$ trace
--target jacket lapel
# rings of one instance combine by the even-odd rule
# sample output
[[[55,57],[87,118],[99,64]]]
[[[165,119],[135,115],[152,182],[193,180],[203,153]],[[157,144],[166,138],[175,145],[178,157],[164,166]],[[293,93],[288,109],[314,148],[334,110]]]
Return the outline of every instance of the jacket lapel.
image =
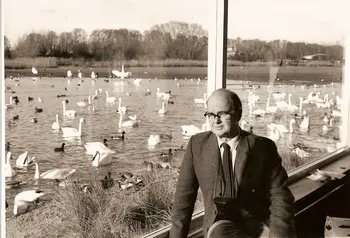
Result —
[[[237,147],[236,152],[235,166],[234,168],[235,172],[234,173],[236,190],[235,188],[236,198],[237,196],[239,187],[241,183],[250,154],[250,147],[248,141],[248,132],[241,130],[240,140]]]
[[[202,172],[206,175],[209,181],[210,181],[207,186],[210,187],[210,188],[216,188],[216,184],[218,177],[219,163],[221,162],[220,158],[221,158],[219,149],[217,139],[214,133],[211,133],[206,143],[203,143],[203,147],[201,149],[202,153],[202,157],[205,161]],[[214,191],[213,197],[215,193],[215,189],[214,189]]]

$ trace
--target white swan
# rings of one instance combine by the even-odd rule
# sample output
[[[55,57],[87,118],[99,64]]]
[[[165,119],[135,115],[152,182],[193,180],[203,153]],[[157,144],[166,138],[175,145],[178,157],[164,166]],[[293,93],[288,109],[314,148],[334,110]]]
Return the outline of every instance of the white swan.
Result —
[[[269,138],[274,141],[275,141],[275,142],[279,140],[280,136],[280,132],[277,127],[274,127],[273,129],[269,131],[269,133],[268,138]]]
[[[268,96],[267,101],[265,112],[269,114],[273,114],[277,112],[278,108],[277,106],[271,106],[269,105],[270,101],[270,96],[269,98]]]
[[[195,98],[194,101],[196,104],[206,104],[207,98],[207,93],[204,93],[204,94],[203,98]]]
[[[101,152],[97,150],[93,158],[92,166],[96,167],[111,164],[112,162],[112,155],[109,153],[107,153]]]
[[[109,97],[108,91],[107,90],[105,91],[106,95],[106,102],[110,103],[114,103],[116,100],[116,98],[114,97]]]
[[[54,179],[61,180],[66,179],[67,177],[76,172],[76,169],[66,168],[57,168],[51,169],[41,174],[40,173],[39,164],[34,159],[35,166],[36,164],[36,169],[34,177],[35,180],[44,179],[51,179],[56,180]]]
[[[10,98],[9,104],[6,104],[5,107],[7,109],[12,109],[13,107],[12,100],[13,102],[13,98],[11,95]]]
[[[66,101],[64,100],[62,101],[63,107],[63,115],[66,116],[75,117],[76,113],[76,111],[74,110],[66,110]]]
[[[267,126],[271,131],[275,128],[277,128],[280,134],[281,133],[285,133],[290,132],[288,128],[285,125],[281,124],[270,123],[270,124],[267,125]]]
[[[7,152],[6,160],[5,165],[5,177],[14,177],[16,174],[15,170],[12,168],[11,164],[12,154],[11,152]]]
[[[310,120],[308,115],[304,115],[303,121],[300,123],[299,127],[303,130],[308,130],[309,128],[309,122]]]
[[[27,190],[29,191],[24,191],[16,195],[14,201],[14,207],[13,214],[16,216],[20,214],[22,214],[26,212],[28,207],[28,203],[34,202],[36,201],[45,194],[43,191],[39,190]]]
[[[85,107],[89,105],[91,105],[91,97],[89,94],[88,98],[88,102],[85,101],[81,101],[77,102],[77,105],[80,107]]]
[[[26,151],[23,153],[17,158],[16,163],[16,167],[19,168],[24,168],[35,164],[33,162],[35,158],[36,157],[29,158],[28,155],[28,151]]]
[[[126,73],[124,70],[124,65],[122,65],[122,70],[120,71],[116,70],[112,70],[112,73],[117,77],[121,77],[119,78],[123,79],[130,76],[131,74],[131,72],[127,71]]]
[[[131,120],[135,120],[134,121],[137,119],[137,115],[129,115],[129,117],[127,117]]]
[[[86,153],[91,155],[95,155],[96,153],[96,151],[100,151],[102,153],[116,153],[116,151],[110,149],[105,145],[101,142],[88,142],[84,144],[85,150],[86,148]]]
[[[273,94],[272,92],[272,97],[276,100],[283,100],[285,98],[286,94],[287,93],[274,92]]]
[[[93,100],[98,99],[98,90],[95,90],[95,94],[91,96],[92,101]]]
[[[127,110],[128,109],[124,106],[125,107],[120,106],[122,105],[122,100],[119,96],[118,100],[119,102],[118,108],[118,112],[121,113],[125,114]]]
[[[180,126],[182,130],[182,135],[189,136],[195,135],[195,134],[203,132],[205,128],[205,125],[203,124],[201,129],[194,125],[184,125]]]
[[[153,135],[152,133],[148,139],[148,145],[150,146],[154,146],[158,144],[159,142],[160,144],[160,136],[158,135]]]
[[[82,118],[80,118],[78,131],[76,128],[66,127],[61,127],[62,133],[63,131],[63,136],[66,137],[81,137],[82,131],[82,123],[86,121]]]
[[[250,112],[249,110],[250,116],[255,115],[253,116],[259,117],[264,116],[266,112],[265,110],[259,109],[253,111],[253,107],[252,103],[249,103]]]
[[[157,93],[156,94],[158,98],[165,97],[170,97],[169,93],[160,92],[160,88],[157,88]]]
[[[57,114],[56,114],[56,120],[57,121],[53,122],[52,127],[53,130],[59,130],[60,129],[59,118],[58,120],[59,115]]]
[[[291,111],[298,110],[299,108],[295,105],[292,104],[291,99],[292,95],[291,92],[288,96],[288,110]]]
[[[120,114],[119,123],[119,125],[118,123],[119,128],[126,127],[137,127],[138,125],[138,121],[134,120],[127,120],[123,121],[123,115],[122,113],[118,113]]]
[[[163,108],[159,109],[158,113],[161,115],[164,115],[167,111],[165,109],[165,102],[162,102],[162,107]]]

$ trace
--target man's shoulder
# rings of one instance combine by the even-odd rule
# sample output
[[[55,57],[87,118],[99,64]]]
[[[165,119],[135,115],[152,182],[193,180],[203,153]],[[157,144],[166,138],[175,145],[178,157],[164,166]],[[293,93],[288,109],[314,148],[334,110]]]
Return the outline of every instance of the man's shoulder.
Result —
[[[203,132],[193,135],[191,139],[192,139],[192,141],[196,142],[200,142],[206,140],[212,136],[214,136],[214,133],[213,135],[212,131],[207,131]]]
[[[243,136],[247,136],[248,140],[254,144],[257,145],[257,144],[260,145],[266,146],[275,144],[275,142],[269,138],[268,138],[264,136],[258,135],[249,132],[243,131],[246,133],[242,133]]]

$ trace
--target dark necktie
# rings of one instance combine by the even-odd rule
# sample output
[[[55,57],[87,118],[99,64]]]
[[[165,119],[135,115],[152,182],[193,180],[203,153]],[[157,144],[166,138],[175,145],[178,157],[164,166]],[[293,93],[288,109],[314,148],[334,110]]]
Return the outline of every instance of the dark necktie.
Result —
[[[224,149],[223,154],[223,170],[225,182],[225,189],[224,196],[227,197],[233,197],[234,195],[234,178],[232,160],[230,150],[230,146],[226,143],[222,143],[221,145],[223,148]]]

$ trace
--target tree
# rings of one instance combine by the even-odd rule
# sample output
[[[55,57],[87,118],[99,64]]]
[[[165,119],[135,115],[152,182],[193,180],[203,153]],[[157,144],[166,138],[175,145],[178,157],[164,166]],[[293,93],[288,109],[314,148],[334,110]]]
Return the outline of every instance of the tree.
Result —
[[[11,46],[10,42],[6,36],[4,36],[4,55],[6,59],[11,59],[13,56],[11,48]]]

